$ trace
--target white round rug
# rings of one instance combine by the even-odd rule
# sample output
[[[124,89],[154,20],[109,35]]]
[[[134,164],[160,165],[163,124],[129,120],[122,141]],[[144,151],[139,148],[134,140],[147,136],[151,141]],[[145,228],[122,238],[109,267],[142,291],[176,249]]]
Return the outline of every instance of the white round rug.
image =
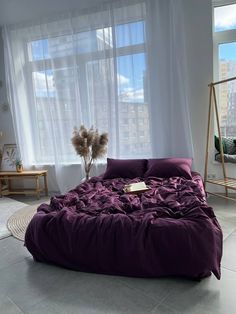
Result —
[[[27,204],[15,200],[4,196],[2,197],[0,197],[0,239],[2,239],[11,236],[11,233],[7,227],[7,222],[10,217],[18,210],[22,208],[27,206]]]
[[[29,223],[37,211],[37,209],[39,206],[39,204],[35,205],[32,205],[26,206],[22,208],[17,211],[8,219],[7,223],[7,227],[10,231],[14,237],[22,241],[24,241],[25,235],[26,230]]]

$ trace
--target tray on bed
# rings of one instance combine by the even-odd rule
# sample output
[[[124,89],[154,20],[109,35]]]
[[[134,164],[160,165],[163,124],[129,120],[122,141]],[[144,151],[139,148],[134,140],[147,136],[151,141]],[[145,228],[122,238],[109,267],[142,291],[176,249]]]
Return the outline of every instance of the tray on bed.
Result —
[[[124,190],[125,193],[131,194],[133,194],[131,193],[136,194],[148,191],[149,189],[150,191],[150,187],[148,187],[144,181],[140,181],[142,182],[138,182],[125,185],[123,190]]]

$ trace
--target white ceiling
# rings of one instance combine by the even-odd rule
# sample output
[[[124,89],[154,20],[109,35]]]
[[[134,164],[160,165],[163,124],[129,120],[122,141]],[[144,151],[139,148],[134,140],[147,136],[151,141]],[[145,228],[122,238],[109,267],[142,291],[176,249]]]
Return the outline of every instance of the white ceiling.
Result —
[[[99,3],[103,2],[103,0],[0,0],[0,25],[7,24],[13,24],[32,20],[46,16],[49,16],[55,13],[68,11],[75,9],[82,9],[88,7],[93,6]]]

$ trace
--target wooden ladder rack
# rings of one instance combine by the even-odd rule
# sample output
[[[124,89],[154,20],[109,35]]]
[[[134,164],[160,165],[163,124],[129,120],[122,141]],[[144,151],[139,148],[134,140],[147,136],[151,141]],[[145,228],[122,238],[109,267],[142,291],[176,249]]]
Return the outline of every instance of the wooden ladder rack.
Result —
[[[223,149],[222,138],[221,134],[219,116],[217,103],[215,85],[223,84],[231,81],[236,80],[236,76],[231,78],[227,79],[216,82],[213,82],[208,85],[210,89],[209,96],[209,106],[208,117],[207,138],[206,147],[205,166],[204,179],[205,189],[207,183],[213,184],[224,187],[225,189],[225,196],[222,195],[217,193],[207,192],[211,194],[228,199],[230,199],[236,201],[236,198],[232,198],[228,196],[228,189],[236,190],[236,178],[233,178],[227,177],[224,159],[224,154]],[[219,139],[220,151],[221,161],[223,174],[223,178],[219,179],[208,179],[208,169],[209,149],[210,133],[212,116],[212,112],[215,112]]]

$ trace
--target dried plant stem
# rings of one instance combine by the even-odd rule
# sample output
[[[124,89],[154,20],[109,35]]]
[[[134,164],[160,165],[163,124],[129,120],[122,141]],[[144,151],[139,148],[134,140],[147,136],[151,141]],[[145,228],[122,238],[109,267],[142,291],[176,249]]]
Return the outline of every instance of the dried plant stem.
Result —
[[[95,160],[104,156],[106,152],[106,148],[108,140],[108,134],[106,133],[99,134],[97,129],[95,129],[92,127],[89,129],[87,129],[82,125],[79,130],[75,126],[73,136],[71,140],[74,147],[78,155],[82,156],[83,164],[86,176],[86,180],[89,179],[89,174],[93,164]]]
[[[92,158],[90,159],[85,157],[85,156],[83,157],[84,163],[84,167],[86,176],[86,180],[90,179],[89,178],[89,174],[93,164],[93,160]]]

